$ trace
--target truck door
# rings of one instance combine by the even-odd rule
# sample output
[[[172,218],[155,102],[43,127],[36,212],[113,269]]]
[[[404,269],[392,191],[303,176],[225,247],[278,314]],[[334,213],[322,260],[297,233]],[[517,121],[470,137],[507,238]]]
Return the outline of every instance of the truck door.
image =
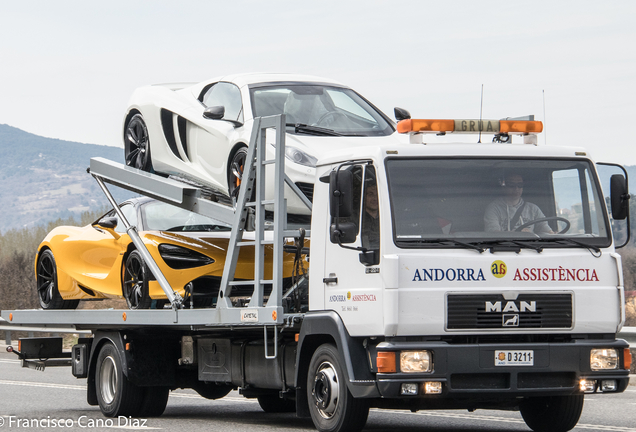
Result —
[[[382,305],[382,281],[380,273],[380,221],[383,216],[379,203],[375,167],[369,164],[347,167],[353,174],[353,214],[349,217],[338,219],[332,218],[331,227],[335,227],[336,223],[354,223],[356,228],[355,238],[346,239],[347,244],[339,244],[331,239],[326,239],[325,272],[324,276],[325,308],[335,310],[343,319],[351,335],[361,335],[376,334],[383,332]],[[362,259],[366,264],[360,263]]]

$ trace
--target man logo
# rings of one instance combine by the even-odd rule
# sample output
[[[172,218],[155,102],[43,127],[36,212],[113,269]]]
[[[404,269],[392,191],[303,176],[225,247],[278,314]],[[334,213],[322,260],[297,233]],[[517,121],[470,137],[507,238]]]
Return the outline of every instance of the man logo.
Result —
[[[505,276],[507,272],[507,267],[505,263],[503,261],[497,260],[498,261],[494,261],[491,265],[491,273],[497,278],[501,278]]]
[[[502,319],[502,326],[505,327],[518,327],[519,325],[519,315],[515,314],[503,314]]]

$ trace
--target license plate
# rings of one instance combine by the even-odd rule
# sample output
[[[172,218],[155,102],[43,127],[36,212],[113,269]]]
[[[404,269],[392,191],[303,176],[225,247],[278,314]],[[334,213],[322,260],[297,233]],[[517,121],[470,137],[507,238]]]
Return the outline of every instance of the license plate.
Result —
[[[534,366],[534,354],[533,350],[498,350],[494,352],[495,360],[495,366]]]

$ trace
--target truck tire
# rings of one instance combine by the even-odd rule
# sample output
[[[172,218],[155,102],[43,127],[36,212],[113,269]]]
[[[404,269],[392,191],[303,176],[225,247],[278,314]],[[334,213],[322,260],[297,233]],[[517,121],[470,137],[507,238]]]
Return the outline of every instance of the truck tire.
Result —
[[[366,400],[354,398],[349,391],[347,386],[339,352],[333,344],[323,344],[316,349],[309,364],[307,383],[307,395],[310,414],[317,430],[321,432],[356,432],[361,430],[366,423],[369,410],[369,406]]]
[[[144,396],[138,415],[141,418],[161,416],[165,410],[169,397],[170,388],[161,386],[159,387],[147,387],[143,388],[144,392]]]
[[[103,414],[107,417],[130,416],[138,416],[143,400],[145,389],[139,387],[130,382],[124,374],[120,354],[116,347],[110,342],[102,346],[97,358],[95,374],[95,380],[98,403]]]
[[[263,411],[267,413],[287,413],[296,412],[296,404],[294,400],[280,398],[277,394],[273,394],[269,395],[262,395],[257,397],[258,402]]]
[[[529,398],[524,400],[520,406],[520,412],[527,426],[536,432],[567,432],[575,427],[579,419],[583,409],[584,395],[572,395],[570,396],[560,396]]]

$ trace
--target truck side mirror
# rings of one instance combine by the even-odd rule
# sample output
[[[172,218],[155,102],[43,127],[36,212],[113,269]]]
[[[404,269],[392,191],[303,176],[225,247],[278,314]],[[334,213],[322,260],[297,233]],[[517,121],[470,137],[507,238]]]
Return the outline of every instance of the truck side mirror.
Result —
[[[337,224],[332,224],[330,228],[330,238],[332,243],[343,244],[354,243],[357,237],[358,229],[357,225],[353,222],[341,222]]]
[[[353,173],[348,170],[339,170],[330,173],[330,213],[331,217],[336,217],[340,218],[345,217],[350,217],[353,212]]]
[[[627,218],[629,207],[629,202],[630,196],[627,189],[627,184],[624,176],[619,174],[611,175],[610,182],[611,203],[612,217],[616,220],[623,220]]]

